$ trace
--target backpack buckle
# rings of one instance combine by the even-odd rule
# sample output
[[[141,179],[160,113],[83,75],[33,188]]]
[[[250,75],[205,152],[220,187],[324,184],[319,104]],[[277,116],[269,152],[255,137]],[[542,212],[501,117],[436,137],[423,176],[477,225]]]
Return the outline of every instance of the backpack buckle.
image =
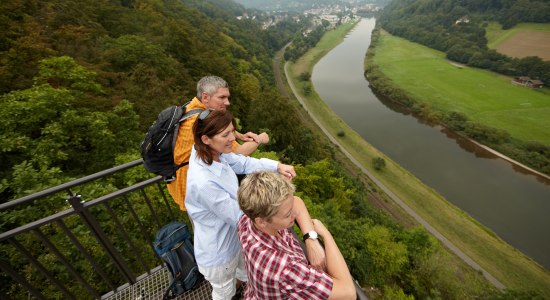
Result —
[[[171,177],[164,176],[163,179],[165,182],[166,183],[168,184],[175,180],[177,178],[174,176],[169,176]]]

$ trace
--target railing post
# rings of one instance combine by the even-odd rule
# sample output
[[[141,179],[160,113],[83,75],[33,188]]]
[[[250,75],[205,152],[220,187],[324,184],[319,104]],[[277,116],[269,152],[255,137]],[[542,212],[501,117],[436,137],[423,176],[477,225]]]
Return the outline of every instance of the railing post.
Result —
[[[128,283],[132,284],[136,282],[135,277],[130,270],[120,255],[116,250],[91,213],[85,208],[81,199],[81,195],[74,194],[69,191],[69,196],[68,201],[73,208],[80,216],[84,222],[93,233],[97,240],[114,263],[122,274],[126,279]]]

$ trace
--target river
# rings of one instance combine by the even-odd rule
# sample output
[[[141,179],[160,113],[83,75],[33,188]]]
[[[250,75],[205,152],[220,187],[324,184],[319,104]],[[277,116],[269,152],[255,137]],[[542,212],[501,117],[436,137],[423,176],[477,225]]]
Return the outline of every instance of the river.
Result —
[[[442,195],[449,201],[492,230],[510,244],[550,270],[550,217],[550,184],[533,175],[523,172],[504,159],[500,158],[437,126],[433,127],[402,111],[394,105],[380,100],[370,89],[367,81],[364,76],[363,61],[370,42],[371,33],[376,21],[371,18],[361,20],[358,24],[346,37],[342,43],[332,50],[315,65],[311,79],[316,91],[338,116],[367,141]]]

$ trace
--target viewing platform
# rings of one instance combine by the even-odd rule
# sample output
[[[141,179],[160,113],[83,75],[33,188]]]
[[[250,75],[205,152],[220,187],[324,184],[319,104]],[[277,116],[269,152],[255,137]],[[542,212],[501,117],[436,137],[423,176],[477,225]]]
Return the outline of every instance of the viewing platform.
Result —
[[[152,244],[156,232],[167,223],[177,220],[187,222],[187,217],[167,195],[165,184],[160,176],[139,181],[130,186],[124,185],[122,179],[138,174],[143,163],[140,159],[26,196],[0,205],[1,222],[0,245],[0,299],[161,299],[169,283],[167,268],[154,252]],[[197,288],[182,295],[176,299],[211,299],[211,286],[204,280]],[[356,282],[357,299],[368,299]]]

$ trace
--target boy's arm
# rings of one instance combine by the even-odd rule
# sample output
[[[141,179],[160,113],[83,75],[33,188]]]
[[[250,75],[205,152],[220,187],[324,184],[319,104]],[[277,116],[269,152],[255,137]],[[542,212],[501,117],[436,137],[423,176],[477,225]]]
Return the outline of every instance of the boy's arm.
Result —
[[[327,272],[333,279],[333,285],[331,293],[328,299],[330,300],[351,299],[355,299],[356,295],[355,286],[347,265],[338,247],[331,234],[319,220],[313,220],[315,230],[323,238],[327,257]]]
[[[312,266],[316,269],[326,271],[326,258],[325,251],[321,245],[318,239],[307,239],[304,241],[306,248],[306,254],[309,261]],[[297,215],[296,220],[300,229],[304,234],[310,231],[314,230],[314,225],[312,220],[302,199],[295,196],[294,199],[294,209]]]

